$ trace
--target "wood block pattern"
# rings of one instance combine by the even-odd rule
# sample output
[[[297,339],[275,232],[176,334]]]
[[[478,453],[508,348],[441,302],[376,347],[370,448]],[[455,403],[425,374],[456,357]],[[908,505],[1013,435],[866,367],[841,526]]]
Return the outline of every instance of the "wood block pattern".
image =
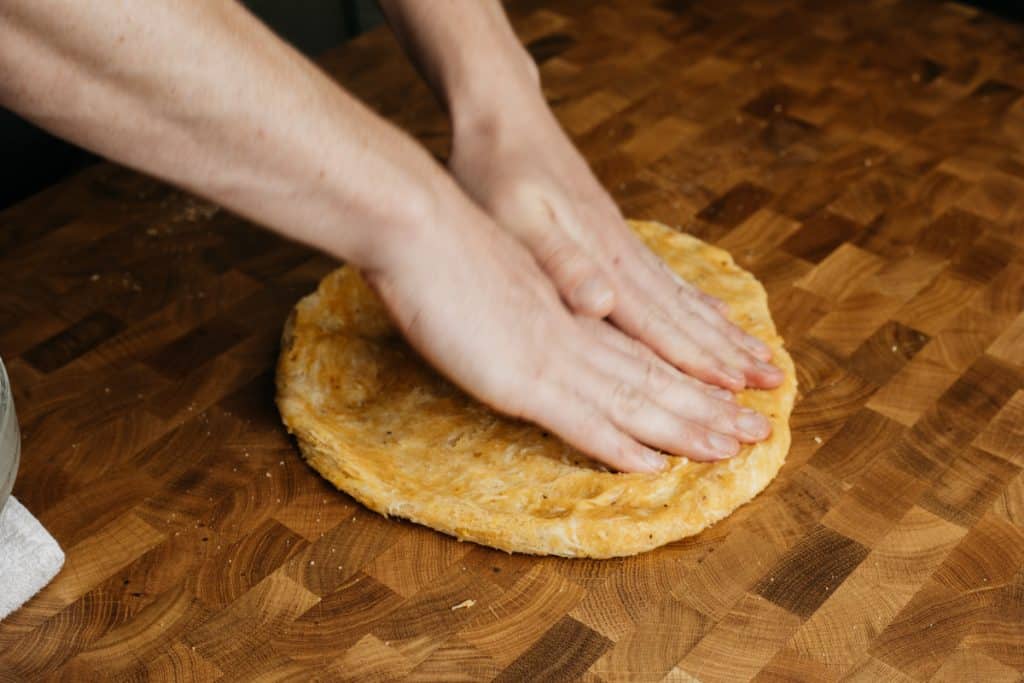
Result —
[[[370,513],[306,468],[281,425],[271,398],[277,336],[290,307],[336,264],[192,197],[112,164],[97,166],[0,214],[0,353],[10,369],[24,433],[23,461],[15,492],[68,550],[67,566],[52,584],[0,626],[0,680],[261,680],[908,681],[1021,680],[1024,675],[1024,165],[1024,29],[962,5],[921,0],[513,1],[508,6],[519,35],[541,67],[545,96],[628,217],[660,220],[727,248],[766,284],[774,316],[797,364],[801,393],[792,419],[793,447],[781,475],[760,497],[706,532],[642,556],[601,562],[507,555]],[[327,72],[444,159],[449,124],[386,33],[376,31],[322,57]]]

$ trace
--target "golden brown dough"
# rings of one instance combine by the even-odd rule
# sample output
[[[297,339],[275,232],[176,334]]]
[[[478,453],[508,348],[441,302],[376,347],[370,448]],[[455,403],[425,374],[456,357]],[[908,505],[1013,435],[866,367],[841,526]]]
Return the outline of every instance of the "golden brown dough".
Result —
[[[316,292],[299,301],[286,324],[277,371],[277,403],[286,426],[296,436],[303,456],[320,474],[380,514],[400,516],[466,540],[515,552],[601,558],[635,554],[699,532],[727,515],[766,487],[783,463],[790,444],[789,418],[796,393],[795,369],[771,320],[764,289],[752,275],[738,267],[727,252],[656,223],[630,222],[637,234],[681,276],[730,304],[733,321],[768,344],[786,378],[778,389],[742,391],[737,400],[766,414],[774,426],[770,439],[743,447],[739,455],[725,462],[704,464],[673,457],[670,470],[658,475],[613,473],[533,426],[501,416],[475,401],[433,371],[401,340],[378,299],[353,268],[344,267],[325,277]]]

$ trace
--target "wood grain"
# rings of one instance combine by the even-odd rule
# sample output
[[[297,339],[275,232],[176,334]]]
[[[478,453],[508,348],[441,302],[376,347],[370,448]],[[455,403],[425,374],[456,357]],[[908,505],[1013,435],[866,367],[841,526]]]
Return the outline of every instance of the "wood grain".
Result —
[[[766,284],[777,323],[798,366],[801,392],[792,421],[794,441],[787,465],[765,493],[708,532],[635,558],[597,562],[510,556],[369,513],[303,466],[272,405],[272,371],[280,328],[288,309],[336,264],[196,199],[122,168],[101,164],[0,214],[0,353],[9,367],[24,432],[23,464],[15,491],[67,550],[67,565],[52,585],[0,625],[0,679],[136,680],[213,679],[694,681],[787,680],[1015,681],[1024,675],[1024,118],[1024,29],[958,4],[908,0],[817,3],[809,0],[545,2],[522,0],[509,7],[518,32],[540,64],[547,99],[628,216],[668,223],[727,248]],[[386,33],[378,30],[322,58],[326,71],[444,158],[448,147],[446,120]]]

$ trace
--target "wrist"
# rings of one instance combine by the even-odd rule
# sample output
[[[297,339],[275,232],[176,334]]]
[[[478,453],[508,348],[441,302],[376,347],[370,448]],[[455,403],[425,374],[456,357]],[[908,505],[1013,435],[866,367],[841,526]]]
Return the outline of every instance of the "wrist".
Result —
[[[353,223],[336,231],[339,235],[348,233],[344,259],[366,272],[388,270],[400,259],[402,253],[421,241],[422,236],[430,231],[430,226],[436,225],[442,199],[433,183],[414,178],[394,178],[389,187],[390,198],[385,200],[378,198],[372,205],[367,204],[350,217]]]
[[[472,205],[448,174],[431,158],[427,157],[430,167],[429,172],[402,174],[402,178],[389,188],[390,199],[367,207],[368,213],[359,219],[361,226],[358,243],[347,260],[368,274],[381,274],[394,273],[412,267],[430,251],[436,241],[444,239],[444,232],[460,222],[467,209]]]
[[[529,54],[517,44],[508,55],[490,65],[486,64],[478,65],[449,79],[445,87],[445,100],[451,119],[453,133],[457,139],[482,128],[506,127],[519,120],[542,114],[547,108],[540,82],[539,71]]]

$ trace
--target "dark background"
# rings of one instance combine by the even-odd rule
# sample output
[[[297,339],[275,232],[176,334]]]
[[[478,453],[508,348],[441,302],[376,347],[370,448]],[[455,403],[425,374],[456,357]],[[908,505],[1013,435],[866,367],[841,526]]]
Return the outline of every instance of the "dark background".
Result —
[[[1024,3],[1020,0],[976,0],[968,3],[980,7],[1001,15],[1018,20],[1024,20]]]
[[[0,163],[0,209],[51,184],[96,160],[95,156],[52,137],[0,107],[0,149],[5,150],[4,161]],[[373,0],[245,0],[245,4],[278,33],[308,55],[315,55],[379,24],[382,18]],[[970,3],[1009,18],[1024,21],[1024,0],[976,0]]]

